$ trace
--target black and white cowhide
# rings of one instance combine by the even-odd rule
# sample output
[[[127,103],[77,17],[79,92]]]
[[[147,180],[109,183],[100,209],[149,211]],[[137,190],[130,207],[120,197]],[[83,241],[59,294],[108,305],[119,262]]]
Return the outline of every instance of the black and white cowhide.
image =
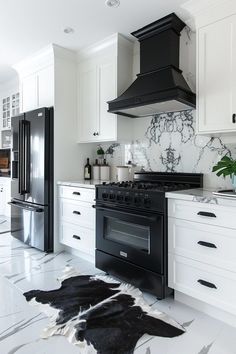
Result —
[[[68,270],[61,279],[61,285],[59,289],[47,291],[35,290],[24,293],[25,298],[35,305],[42,307],[42,309],[50,318],[50,323],[42,335],[43,339],[55,335],[64,335],[72,343],[78,345],[83,353],[112,354],[132,354],[139,339],[145,334],[170,338],[178,336],[184,333],[184,329],[178,324],[166,315],[156,310],[152,310],[144,301],[141,293],[138,289],[126,284],[119,283],[111,278],[106,276],[100,276],[80,275],[76,270]]]

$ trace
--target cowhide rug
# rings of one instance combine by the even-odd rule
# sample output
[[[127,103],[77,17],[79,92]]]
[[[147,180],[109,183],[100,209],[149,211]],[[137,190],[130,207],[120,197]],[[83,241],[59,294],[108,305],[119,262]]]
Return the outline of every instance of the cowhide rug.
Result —
[[[50,317],[50,322],[48,327],[43,330],[42,338],[47,338],[54,335],[63,335],[67,337],[68,341],[76,345],[80,348],[80,353],[93,354],[91,353],[104,354],[132,354],[138,341],[144,334],[172,338],[180,335],[184,333],[184,329],[177,323],[165,314],[153,309],[144,302],[141,292],[136,288],[127,284],[119,283],[110,277],[97,275],[96,276],[86,275],[81,275],[74,269],[69,269],[61,279],[61,288],[48,291],[34,290],[24,293],[25,298],[38,307]]]

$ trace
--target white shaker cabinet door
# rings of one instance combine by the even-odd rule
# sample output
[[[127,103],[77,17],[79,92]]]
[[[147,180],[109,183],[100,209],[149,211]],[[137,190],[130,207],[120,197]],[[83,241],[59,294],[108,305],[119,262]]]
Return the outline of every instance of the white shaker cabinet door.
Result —
[[[37,91],[37,77],[36,73],[26,77],[22,79],[21,86],[21,111],[24,112],[32,110],[38,108]]]
[[[198,133],[204,133],[231,132],[236,131],[236,52],[236,16],[234,15],[199,29],[198,32],[198,105]]]
[[[114,114],[108,112],[108,106],[107,102],[116,98],[117,94],[116,65],[116,61],[114,57],[114,60],[107,61],[102,64],[98,66],[98,70],[97,75],[98,75],[99,91],[99,138],[100,141],[112,141],[117,139],[117,116]]]
[[[83,64],[79,70],[78,81],[78,137],[78,142],[89,142],[98,141],[99,128],[97,108],[98,104],[97,89],[97,70],[96,65],[89,65]]]
[[[47,107],[54,106],[54,67],[55,66],[51,65],[43,69],[38,72],[37,77],[38,83],[37,81],[38,89],[38,107]]]

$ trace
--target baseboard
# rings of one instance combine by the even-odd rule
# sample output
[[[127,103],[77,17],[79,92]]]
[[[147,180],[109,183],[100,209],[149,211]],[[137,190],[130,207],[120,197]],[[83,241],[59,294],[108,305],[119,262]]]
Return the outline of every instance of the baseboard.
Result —
[[[88,254],[80,251],[78,250],[76,250],[68,246],[64,245],[63,244],[63,249],[67,252],[77,257],[82,258],[87,261],[93,263],[91,264],[95,266],[95,254],[94,252],[94,256]]]
[[[214,306],[207,304],[202,301],[196,299],[180,292],[176,291],[175,291],[174,295],[174,299],[191,307],[210,316],[226,323],[231,326],[236,327],[236,316],[222,310]]]

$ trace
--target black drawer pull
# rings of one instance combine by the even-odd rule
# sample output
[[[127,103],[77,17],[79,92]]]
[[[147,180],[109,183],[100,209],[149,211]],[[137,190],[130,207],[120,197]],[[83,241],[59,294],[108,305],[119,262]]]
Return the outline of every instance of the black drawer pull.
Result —
[[[216,250],[217,246],[215,244],[203,241],[198,241],[198,243],[199,245],[204,246],[210,248],[215,248]]]
[[[78,211],[73,211],[73,214],[80,215],[82,214]]]
[[[201,279],[199,279],[198,282],[199,283],[204,286],[209,287],[207,288],[217,289],[216,285],[214,284]]]
[[[77,195],[80,196],[82,194],[79,192],[73,192],[73,195]]]
[[[73,235],[73,238],[79,240],[81,240],[81,237],[76,235]]]
[[[236,116],[235,112],[232,116],[232,121],[235,125],[236,121]]]
[[[208,217],[212,217],[216,218],[216,215],[214,213],[201,211],[197,213],[197,215],[202,216]]]

